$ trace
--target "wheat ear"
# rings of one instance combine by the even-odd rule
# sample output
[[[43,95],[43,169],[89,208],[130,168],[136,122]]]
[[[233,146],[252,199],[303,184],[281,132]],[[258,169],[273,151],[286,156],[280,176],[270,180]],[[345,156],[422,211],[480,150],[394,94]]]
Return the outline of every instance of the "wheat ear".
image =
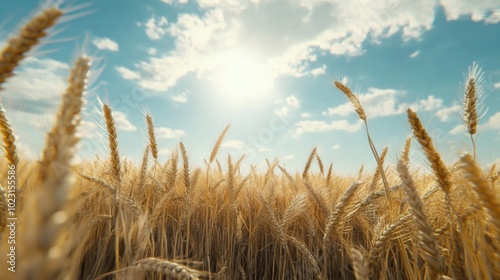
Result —
[[[402,181],[403,189],[406,195],[417,231],[415,234],[418,241],[417,243],[418,247],[422,253],[424,259],[429,267],[436,273],[444,273],[443,261],[442,256],[434,236],[434,231],[429,221],[428,217],[424,214],[423,204],[415,188],[414,182],[410,175],[406,165],[401,161],[398,162],[397,169],[400,177]]]
[[[103,104],[103,114],[105,119],[106,127],[108,134],[109,145],[110,153],[110,160],[112,175],[115,181],[119,186],[121,179],[121,167],[119,154],[118,143],[118,138],[114,119],[113,118],[111,109],[108,104]]]
[[[430,164],[440,186],[447,195],[450,192],[451,184],[450,174],[447,168],[443,162],[439,154],[436,150],[434,146],[431,138],[421,123],[416,113],[410,109],[407,110],[408,116],[408,121],[412,127],[413,133],[415,137],[421,146],[424,151],[427,158]]]
[[[308,173],[311,166],[313,160],[316,153],[316,146],[311,152],[306,164],[302,175],[303,179],[308,179]]]
[[[206,176],[206,181],[205,183],[207,189],[209,185],[209,177],[210,165],[215,159],[222,144],[224,138],[228,131],[230,127],[230,125],[227,125],[219,136],[211,152],[209,160],[207,167]]]
[[[404,164],[408,165],[410,160],[409,155],[410,155],[411,141],[411,137],[408,137],[405,143],[405,145],[403,151],[401,155],[401,160],[402,160]]]
[[[17,166],[19,160],[17,151],[16,140],[14,133],[6,115],[6,113],[0,103],[0,133],[2,134],[3,142],[3,148],[5,152],[5,155],[10,166],[11,165]]]
[[[150,144],[149,144],[151,151],[153,157],[156,162],[158,159],[158,149],[155,135],[154,130],[154,126],[152,118],[150,114],[148,114],[150,113],[146,114],[146,121],[147,123],[149,140]]]
[[[18,35],[10,39],[9,40],[4,48],[0,53],[0,91],[5,81],[14,74],[13,72],[20,62],[31,49],[39,43],[39,40],[47,35],[46,31],[56,23],[57,19],[63,15],[62,11],[54,7],[53,7],[42,11],[42,12],[30,20],[27,24],[23,26]]]
[[[369,276],[368,265],[364,256],[360,251],[355,249],[351,249],[351,258],[353,266],[355,277],[356,280],[368,280]]]
[[[492,223],[495,226],[498,236],[497,238],[500,238],[500,202],[497,197],[497,194],[494,189],[489,186],[487,181],[484,177],[480,168],[477,163],[469,153],[461,157],[462,167],[465,172],[466,176],[473,186],[474,191],[476,192],[488,214]]]

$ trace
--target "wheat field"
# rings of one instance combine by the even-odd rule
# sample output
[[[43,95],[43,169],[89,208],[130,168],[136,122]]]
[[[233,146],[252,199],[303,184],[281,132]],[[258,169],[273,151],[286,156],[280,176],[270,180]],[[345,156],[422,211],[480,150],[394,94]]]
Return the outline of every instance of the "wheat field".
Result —
[[[84,54],[75,60],[52,129],[48,132],[40,159],[32,161],[21,156],[15,134],[3,106],[0,111],[0,127],[4,153],[0,160],[0,219],[0,279],[361,279],[500,279],[500,217],[499,172],[496,166],[480,166],[476,160],[476,146],[474,141],[478,126],[477,101],[479,97],[476,76],[468,79],[463,99],[464,123],[473,148],[450,165],[445,164],[416,112],[407,109],[407,121],[414,135],[407,140],[395,167],[384,163],[389,146],[378,152],[370,136],[366,114],[355,93],[339,80],[332,85],[350,101],[366,129],[368,142],[378,167],[372,173],[360,170],[358,177],[336,176],[331,164],[324,163],[314,147],[302,172],[287,171],[278,161],[268,161],[267,171],[242,173],[239,167],[245,158],[218,158],[218,153],[229,126],[220,133],[203,167],[190,166],[188,148],[180,141],[166,163],[159,163],[153,116],[145,112],[144,125],[148,132],[148,143],[140,163],[121,160],[112,108],[104,103],[100,109],[108,136],[108,157],[91,159],[72,165],[79,139],[76,134],[80,119],[91,62]],[[56,7],[44,10],[24,26],[16,37],[11,38],[0,54],[0,88],[10,78],[21,61],[64,13]],[[411,145],[417,146],[426,157],[431,174],[420,172],[409,156]],[[314,164],[320,172],[309,171]]]

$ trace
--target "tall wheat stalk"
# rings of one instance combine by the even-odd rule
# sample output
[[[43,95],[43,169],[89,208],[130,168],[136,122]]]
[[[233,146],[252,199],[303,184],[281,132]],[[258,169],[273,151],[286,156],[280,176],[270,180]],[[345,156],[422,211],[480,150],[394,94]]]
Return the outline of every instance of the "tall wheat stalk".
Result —
[[[345,95],[353,105],[356,112],[361,120],[363,121],[365,128],[369,145],[374,156],[383,182],[384,188],[386,195],[390,208],[392,208],[391,203],[391,199],[389,190],[389,186],[384,169],[382,163],[375,146],[372,140],[370,135],[367,121],[366,114],[357,96],[352,92],[350,88],[339,81],[334,81],[334,84],[336,87],[338,89],[345,94]]]
[[[67,206],[68,200],[67,196],[70,190],[71,160],[74,153],[74,148],[79,140],[75,135],[77,127],[80,121],[80,113],[83,103],[83,95],[90,66],[89,58],[83,56],[77,59],[68,79],[68,86],[64,95],[52,130],[48,133],[46,143],[38,169],[38,187],[35,191],[36,195],[29,197],[35,207],[36,214],[28,215],[25,219],[33,222],[34,228],[29,231],[25,242],[24,255],[26,259],[24,274],[28,279],[48,279],[54,276],[55,262],[59,261],[64,257],[61,253],[62,249],[57,247],[57,239],[63,226],[69,217]]]
[[[474,136],[476,133],[479,119],[478,112],[480,109],[480,100],[484,94],[484,90],[482,86],[483,80],[483,74],[481,70],[475,62],[469,68],[466,80],[464,95],[462,101],[464,106],[463,111],[463,119],[465,123],[466,129],[470,136],[473,148],[473,156],[476,160],[476,150],[477,150],[475,141]]]

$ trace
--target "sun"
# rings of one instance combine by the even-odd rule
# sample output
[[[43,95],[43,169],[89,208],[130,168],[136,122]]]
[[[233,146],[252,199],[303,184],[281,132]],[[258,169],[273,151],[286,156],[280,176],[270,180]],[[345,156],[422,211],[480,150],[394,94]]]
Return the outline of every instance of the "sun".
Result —
[[[218,95],[224,100],[234,105],[242,105],[262,101],[265,97],[269,95],[274,84],[272,73],[268,65],[263,62],[256,53],[245,50],[233,50],[220,55],[217,68],[212,80]]]

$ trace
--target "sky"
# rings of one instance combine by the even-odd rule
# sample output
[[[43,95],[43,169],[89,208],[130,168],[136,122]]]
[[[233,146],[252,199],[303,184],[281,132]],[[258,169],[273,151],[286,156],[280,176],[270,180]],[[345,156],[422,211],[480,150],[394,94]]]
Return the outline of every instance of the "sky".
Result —
[[[366,132],[349,102],[332,84],[333,79],[343,81],[358,95],[367,113],[370,134],[379,152],[388,145],[387,163],[394,164],[411,131],[406,119],[406,108],[416,111],[446,162],[451,163],[463,152],[471,151],[471,144],[463,125],[461,111],[465,80],[469,72],[482,75],[482,114],[476,140],[478,144],[478,158],[484,166],[500,160],[500,1],[496,0],[349,1],[329,0],[159,0],[31,1],[3,0],[0,12],[0,47],[34,15],[47,5],[58,4],[66,13],[37,49],[26,59],[0,93],[1,102],[10,119],[23,153],[28,157],[37,158],[44,146],[46,133],[53,123],[72,63],[79,55],[88,54],[93,62],[80,131],[81,139],[77,160],[107,155],[107,137],[100,115],[99,101],[110,104],[117,127],[121,156],[139,162],[148,142],[144,113],[150,112],[154,120],[160,153],[159,163],[164,163],[181,140],[185,144],[192,166],[204,167],[203,159],[208,159],[213,146],[226,125],[231,125],[218,157],[223,164],[230,153],[234,161],[244,155],[243,169],[253,165],[265,169],[265,159],[279,159],[281,165],[292,171],[300,171],[315,146],[325,165],[332,163],[336,174],[355,174],[363,163],[366,170],[374,170],[375,162],[366,138]],[[415,141],[411,154],[414,164],[426,164]]]

